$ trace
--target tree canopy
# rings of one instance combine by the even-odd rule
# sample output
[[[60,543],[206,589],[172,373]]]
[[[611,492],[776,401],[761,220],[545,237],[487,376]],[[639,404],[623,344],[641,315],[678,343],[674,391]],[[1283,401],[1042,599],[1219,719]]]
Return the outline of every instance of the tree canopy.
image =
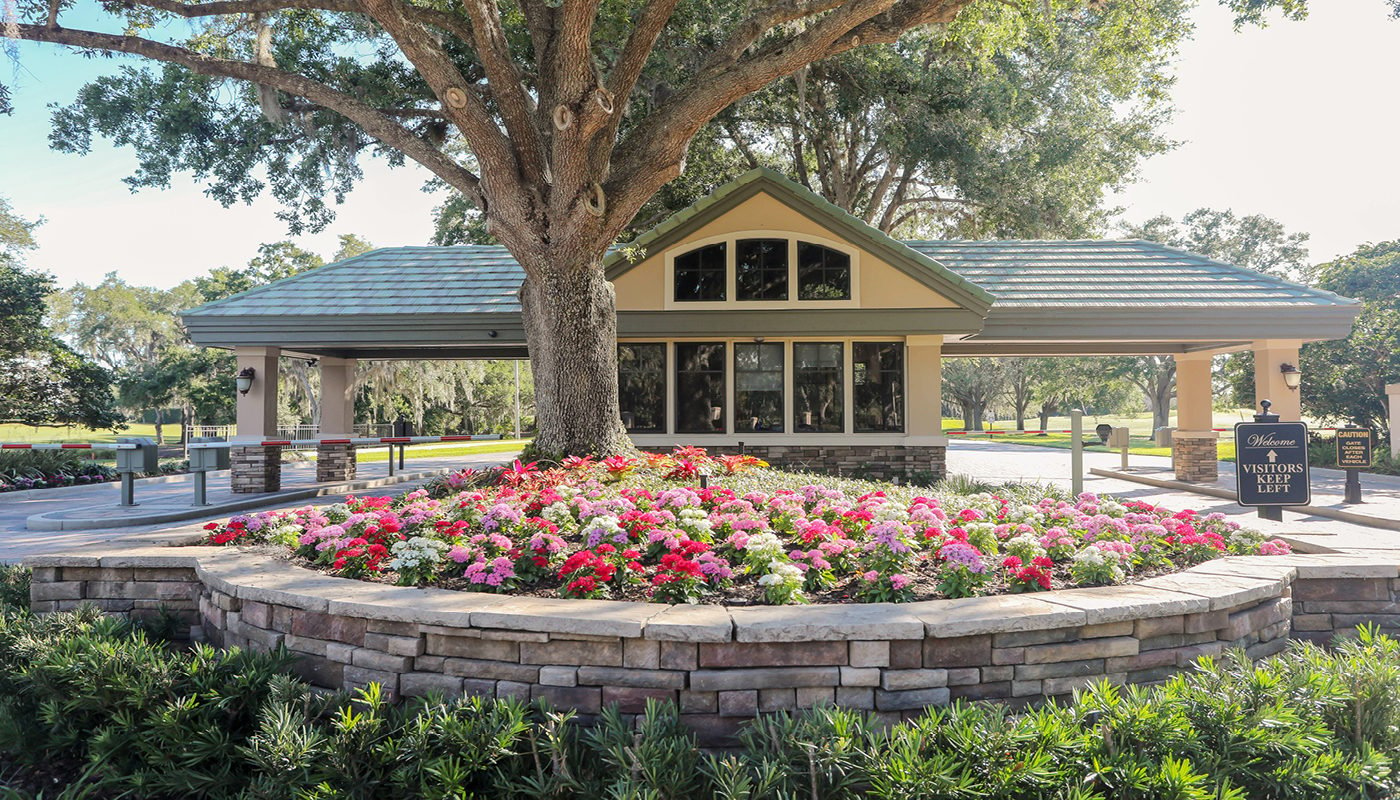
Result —
[[[45,324],[48,297],[55,289],[52,277],[26,268],[23,255],[36,246],[31,232],[37,224],[16,214],[5,199],[0,198],[0,422],[33,425],[79,425],[99,429],[112,429],[122,424],[122,416],[116,411],[109,373],[66,347]]]
[[[129,0],[99,4],[113,33],[64,27],[62,1],[20,0],[5,35],[88,50],[132,54],[161,64],[155,68],[125,66],[83,88],[73,104],[55,114],[53,146],[84,153],[98,135],[132,146],[139,162],[132,186],[166,186],[176,171],[192,172],[222,202],[246,201],[266,191],[281,201],[292,229],[323,227],[337,201],[360,179],[360,155],[377,154],[396,164],[412,158],[483,211],[485,231],[507,247],[526,273],[521,302],[534,371],[543,452],[618,452],[630,446],[617,409],[614,298],[600,268],[603,254],[661,189],[684,173],[688,153],[700,130],[736,102],[812,64],[866,47],[897,43],[907,32],[929,27],[948,44],[982,25],[1013,27],[1085,8],[1090,17],[1111,17],[1129,4],[1051,0],[774,0],[757,4],[732,0],[467,0],[459,5],[407,0]],[[1256,20],[1275,7],[1294,17],[1304,13],[1303,0],[1223,0],[1243,22]]]
[[[1355,252],[1315,267],[1312,271],[1317,287],[1360,300],[1364,305],[1350,336],[1344,340],[1317,342],[1305,345],[1303,356],[1306,378],[1303,388],[1304,412],[1325,422],[1375,427],[1395,435],[1389,424],[1384,385],[1400,381],[1400,239],[1360,246]]]

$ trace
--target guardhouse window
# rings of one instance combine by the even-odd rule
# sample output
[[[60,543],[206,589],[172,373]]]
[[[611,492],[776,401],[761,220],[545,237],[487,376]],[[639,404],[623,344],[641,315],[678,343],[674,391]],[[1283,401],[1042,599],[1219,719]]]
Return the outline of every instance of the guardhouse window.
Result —
[[[674,258],[674,297],[676,301],[725,301],[727,274],[727,242],[721,242],[694,249]]]
[[[723,433],[725,429],[724,407],[726,390],[725,377],[725,343],[702,343],[680,342],[675,344],[676,370],[676,433]]]
[[[904,428],[904,350],[902,344],[895,342],[878,343],[853,343],[853,380],[854,432],[902,432]]]
[[[802,300],[851,300],[851,267],[849,255],[831,248],[808,242],[799,242],[797,248],[797,264],[798,298]]]
[[[661,343],[618,344],[618,380],[620,416],[625,428],[631,433],[664,433],[666,428],[665,408],[666,404],[666,361],[665,344]]]
[[[736,297],[742,301],[780,301],[788,299],[788,241],[784,239],[744,239],[736,241]]]
[[[735,430],[741,432],[784,432],[784,346],[779,343],[737,343],[735,347]]]
[[[795,393],[793,431],[800,432],[838,433],[844,432],[843,399],[843,347],[841,343],[812,343],[800,342],[793,345],[793,383]]]

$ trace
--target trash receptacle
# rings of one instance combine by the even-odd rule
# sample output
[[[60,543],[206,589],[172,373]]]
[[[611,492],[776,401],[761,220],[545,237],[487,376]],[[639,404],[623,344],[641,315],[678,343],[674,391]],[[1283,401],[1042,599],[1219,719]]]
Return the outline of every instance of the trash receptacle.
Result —
[[[1173,435],[1176,428],[1163,426],[1157,429],[1155,433],[1154,440],[1157,447],[1171,447],[1173,443]]]

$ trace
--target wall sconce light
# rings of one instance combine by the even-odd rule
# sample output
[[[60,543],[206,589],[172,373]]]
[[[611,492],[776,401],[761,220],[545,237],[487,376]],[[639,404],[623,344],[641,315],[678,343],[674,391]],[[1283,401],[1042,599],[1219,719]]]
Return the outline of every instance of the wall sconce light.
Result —
[[[1290,363],[1284,363],[1280,365],[1280,369],[1285,385],[1291,390],[1298,390],[1301,384],[1303,373],[1294,365]]]
[[[245,367],[235,376],[236,387],[240,395],[246,395],[252,387],[255,378],[256,372],[253,367]]]

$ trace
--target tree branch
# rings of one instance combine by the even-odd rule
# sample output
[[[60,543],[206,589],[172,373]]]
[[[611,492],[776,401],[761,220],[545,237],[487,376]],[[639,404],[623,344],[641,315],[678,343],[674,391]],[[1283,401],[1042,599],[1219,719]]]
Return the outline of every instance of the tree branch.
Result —
[[[509,136],[516,146],[525,179],[538,185],[543,184],[547,167],[541,135],[535,124],[535,103],[527,94],[522,84],[522,77],[509,53],[509,47],[495,0],[464,0],[464,5],[471,20],[477,56],[481,62]]]
[[[394,38],[400,49],[443,104],[444,111],[463,134],[481,169],[483,181],[492,185],[493,200],[513,200],[521,206],[510,218],[518,220],[530,215],[527,209],[538,187],[521,182],[514,148],[498,126],[483,101],[435,39],[411,13],[412,8],[397,0],[361,0],[363,9]],[[486,210],[485,196],[478,192],[479,206]]]
[[[342,115],[358,124],[367,134],[398,150],[427,168],[449,185],[471,198],[480,196],[479,181],[477,176],[373,107],[355,98],[295,73],[250,63],[212,57],[186,49],[137,37],[70,29],[18,24],[19,39],[59,44],[89,49],[134,54],[157,61],[178,64],[198,74],[242,80],[274,88],[311,101]]]

